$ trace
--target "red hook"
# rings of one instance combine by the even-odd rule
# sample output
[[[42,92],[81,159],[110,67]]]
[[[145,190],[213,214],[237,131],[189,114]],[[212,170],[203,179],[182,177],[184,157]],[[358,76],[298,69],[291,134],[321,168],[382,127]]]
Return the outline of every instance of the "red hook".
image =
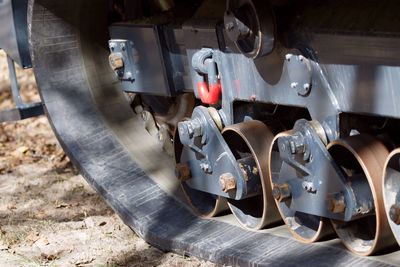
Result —
[[[219,81],[215,84],[210,84],[208,89],[207,83],[205,82],[198,82],[197,85],[198,94],[200,97],[201,101],[205,104],[213,105],[218,103],[222,90],[220,81],[218,80]]]

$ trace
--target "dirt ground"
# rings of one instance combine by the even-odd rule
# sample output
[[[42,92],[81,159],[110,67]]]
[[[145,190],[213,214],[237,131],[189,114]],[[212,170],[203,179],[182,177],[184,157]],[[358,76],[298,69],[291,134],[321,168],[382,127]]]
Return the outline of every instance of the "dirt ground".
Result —
[[[149,245],[133,233],[105,203],[75,170],[58,144],[45,117],[40,117],[14,123],[0,123],[0,266],[215,266],[211,263],[169,253],[164,253]],[[0,51],[0,110],[12,106],[9,91],[8,73],[4,54]],[[17,71],[24,101],[39,100],[32,71]]]

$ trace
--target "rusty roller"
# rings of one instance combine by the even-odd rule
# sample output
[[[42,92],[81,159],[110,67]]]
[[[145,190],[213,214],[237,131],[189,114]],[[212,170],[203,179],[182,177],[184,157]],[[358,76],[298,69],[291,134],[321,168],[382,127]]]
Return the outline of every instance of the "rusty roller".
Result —
[[[281,176],[287,174],[288,166],[281,160],[277,142],[278,138],[291,135],[292,131],[287,131],[279,134],[275,137],[269,151],[269,157],[270,161],[268,165],[269,169],[269,174],[271,186],[273,187],[273,196],[276,202],[279,212],[293,237],[296,239],[304,243],[312,243],[330,235],[333,233],[331,225],[327,219],[322,217],[298,212],[290,208],[290,202],[291,200],[288,188],[280,187],[276,187],[275,185],[279,180]]]
[[[263,122],[253,120],[226,127],[222,132],[224,138],[236,158],[238,163],[249,181],[252,179],[256,180],[260,180],[262,189],[262,194],[249,198],[241,200],[228,199],[228,204],[232,212],[242,226],[248,229],[257,230],[280,221],[280,217],[273,200],[271,187],[269,181],[268,165],[263,163],[269,162],[269,156],[268,152],[273,140],[274,136],[272,132]],[[253,166],[250,168],[247,166]]]
[[[373,201],[373,210],[366,216],[353,221],[347,222],[332,220],[332,224],[337,234],[345,246],[351,251],[357,254],[366,256],[391,247],[395,244],[395,240],[391,232],[385,212],[384,204],[382,194],[382,177],[385,161],[389,154],[388,149],[378,140],[366,135],[357,135],[333,142],[328,145],[328,150],[337,163],[342,169],[347,177],[349,183],[360,184],[366,180],[369,187],[364,188],[364,195],[371,194]]]

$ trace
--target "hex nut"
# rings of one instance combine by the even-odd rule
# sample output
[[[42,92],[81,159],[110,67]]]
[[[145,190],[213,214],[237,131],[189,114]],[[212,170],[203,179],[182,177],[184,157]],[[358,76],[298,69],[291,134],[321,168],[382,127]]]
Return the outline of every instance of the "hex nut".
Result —
[[[120,69],[124,67],[124,62],[122,54],[113,52],[113,53],[110,54],[109,59],[109,63],[111,68],[115,71]]]
[[[220,176],[220,181],[221,189],[226,193],[232,190],[236,189],[236,180],[234,176],[230,173],[225,173]]]
[[[389,213],[390,218],[396,225],[400,225],[400,206],[399,204],[395,204],[391,206]]]
[[[185,163],[177,163],[175,168],[175,172],[177,179],[183,182],[188,180],[191,178],[191,174],[190,167]]]
[[[273,187],[272,192],[273,197],[279,202],[282,202],[288,200],[291,196],[291,194],[289,186],[287,183],[283,183],[285,184],[279,185],[275,184]]]
[[[336,194],[335,196],[329,199],[329,210],[333,213],[341,213],[345,212],[346,206],[345,199],[343,194]]]

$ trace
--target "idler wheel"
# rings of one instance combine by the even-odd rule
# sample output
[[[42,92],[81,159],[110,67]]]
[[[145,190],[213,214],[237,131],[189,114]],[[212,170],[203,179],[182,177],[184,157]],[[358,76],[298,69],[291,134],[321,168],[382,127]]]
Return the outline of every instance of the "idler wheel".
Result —
[[[201,217],[210,218],[222,213],[229,209],[225,198],[212,194],[193,189],[188,186],[186,182],[191,176],[190,169],[187,165],[180,163],[183,149],[183,145],[180,141],[179,135],[179,131],[176,129],[174,136],[174,144],[175,160],[176,164],[175,169],[176,175],[180,182],[184,195],[187,200],[189,205],[194,212]]]
[[[360,178],[367,180],[369,187],[369,192],[363,191],[363,195],[368,194],[372,195],[374,207],[374,212],[370,212],[364,217],[348,222],[332,220],[332,224],[337,234],[347,248],[356,254],[365,256],[370,255],[380,250],[388,248],[395,244],[394,238],[390,230],[389,224],[386,216],[382,194],[382,184],[384,165],[389,153],[387,148],[379,141],[369,136],[357,135],[333,142],[328,145],[328,150],[335,161],[342,169],[350,184],[360,183]]]
[[[269,172],[270,182],[274,190],[273,195],[279,210],[280,214],[292,235],[298,240],[304,243],[311,243],[321,239],[321,238],[325,237],[333,232],[329,220],[322,217],[308,214],[296,211],[290,208],[290,192],[288,195],[286,188],[283,187],[277,188],[273,185],[279,184],[282,177],[292,174],[293,170],[288,164],[284,163],[280,157],[277,141],[279,137],[292,135],[292,131],[288,131],[279,134],[275,137],[269,150]]]
[[[389,221],[389,224],[396,239],[400,245],[400,147],[391,152],[385,164],[383,184],[383,195],[386,213]]]
[[[228,205],[232,212],[242,226],[248,229],[255,230],[261,229],[265,226],[279,222],[281,219],[274,203],[269,178],[268,165],[264,163],[269,162],[269,156],[268,152],[270,148],[274,135],[268,127],[263,123],[259,121],[253,120],[226,127],[222,133],[223,137],[240,165],[244,161],[253,161],[254,165],[251,169],[251,173],[248,175],[249,179],[248,184],[251,183],[250,179],[260,179],[256,186],[261,186],[261,194],[241,200],[228,199]]]

